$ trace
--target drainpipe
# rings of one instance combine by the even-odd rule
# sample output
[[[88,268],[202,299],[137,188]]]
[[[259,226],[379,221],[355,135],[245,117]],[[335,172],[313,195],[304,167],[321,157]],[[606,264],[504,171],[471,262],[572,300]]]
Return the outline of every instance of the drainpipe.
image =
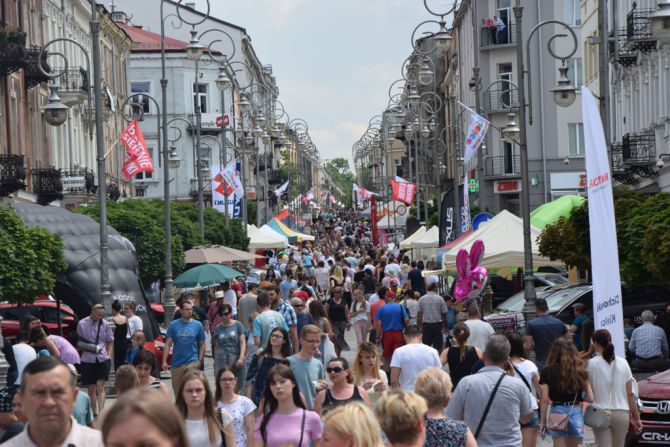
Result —
[[[547,164],[546,145],[541,143],[542,151],[543,188],[543,203],[550,201],[549,194],[547,172]],[[545,116],[544,118],[545,102],[544,96],[542,93],[544,90],[544,76],[541,74],[539,82],[540,100],[542,113],[540,115],[540,142],[544,142],[545,130]],[[538,48],[538,59],[541,73],[543,68],[542,49],[542,28],[538,29],[538,37],[539,41]],[[540,0],[536,0],[537,12],[537,23],[540,23],[541,19],[541,4]],[[523,42],[517,42],[517,45],[523,45]],[[531,66],[526,68],[531,71]],[[524,187],[528,186],[530,189],[530,185],[524,185]],[[552,58],[552,64],[554,63]]]

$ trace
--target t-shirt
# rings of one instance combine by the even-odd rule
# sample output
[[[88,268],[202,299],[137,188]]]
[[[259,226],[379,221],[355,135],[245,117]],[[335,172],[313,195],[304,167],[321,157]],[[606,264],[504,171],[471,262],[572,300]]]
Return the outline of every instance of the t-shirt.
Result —
[[[391,302],[384,305],[377,312],[375,318],[381,322],[382,331],[401,331],[405,328],[404,318],[408,318],[409,315],[405,309],[397,303]]]
[[[376,282],[372,276],[368,276],[366,275],[361,281],[362,286],[363,284],[364,290],[364,294],[371,294],[375,293],[376,283]]]
[[[37,358],[36,350],[29,345],[25,343],[18,343],[12,346],[14,357],[16,361],[18,376],[15,383],[17,385],[21,385],[22,376],[25,366],[33,360]]]
[[[321,439],[323,430],[321,420],[318,414],[312,411],[306,411],[300,408],[297,408],[295,412],[289,415],[284,415],[277,412],[272,415],[266,427],[266,447],[278,447],[286,445],[290,445],[298,447],[306,447],[310,445],[312,441]],[[262,439],[260,428],[263,418],[263,416],[257,418],[254,434],[254,439]],[[305,419],[304,430],[302,434],[302,443],[298,446],[301,436],[301,431],[303,411],[305,411]]]
[[[283,317],[278,311],[268,310],[263,312],[254,319],[252,327],[252,336],[256,337],[260,337],[259,348],[264,348],[266,347],[272,330],[277,327],[282,327],[288,331],[289,329],[287,324]]]
[[[593,389],[594,397],[593,406],[597,408],[619,410],[629,410],[626,388],[626,384],[633,378],[630,367],[625,359],[618,357],[609,365],[600,355],[590,359],[588,364],[589,380]],[[610,391],[611,393],[611,402],[610,399]]]
[[[231,416],[233,427],[235,432],[236,446],[239,447],[247,447],[247,438],[244,420],[246,416],[253,413],[256,409],[256,405],[251,400],[244,396],[238,395],[237,399],[232,403],[226,404],[217,401],[217,407],[222,408]]]
[[[306,325],[310,324],[314,324],[314,320],[311,314],[306,313],[304,312],[300,312],[302,313],[296,315],[297,321],[297,333],[301,335],[302,328]]]
[[[563,379],[560,375],[560,371],[556,368],[548,367],[544,367],[540,373],[540,385],[547,385],[549,389],[549,398],[554,402],[562,403],[567,402],[573,402],[578,403],[582,402],[582,395],[584,390],[579,390],[574,393],[558,391],[558,385]]]
[[[524,384],[528,384],[530,386],[529,391],[532,397],[533,409],[538,409],[537,400],[537,396],[534,384],[532,379],[534,375],[538,372],[538,367],[531,361],[526,359],[519,363],[514,364],[515,370],[515,374],[518,378],[520,372],[525,380]],[[522,381],[521,377],[519,377]]]
[[[318,380],[323,380],[325,377],[324,368],[321,360],[314,358],[308,360],[300,359],[297,355],[293,355],[288,358],[290,362],[291,368],[296,378],[300,392],[303,394],[308,408],[313,410],[314,404],[314,400],[316,396],[316,392],[313,381]]]
[[[192,363],[198,361],[199,351],[199,344],[205,342],[205,336],[203,324],[197,321],[191,320],[185,323],[181,318],[172,321],[168,327],[166,336],[172,340],[173,344],[173,354],[171,367],[174,368]]]
[[[224,357],[228,354],[239,355],[241,350],[240,343],[240,335],[244,334],[244,329],[242,325],[239,321],[235,321],[233,325],[227,326],[223,324],[219,324],[216,328],[213,335],[216,341],[216,356]]]
[[[470,335],[467,341],[468,345],[477,347],[479,349],[483,352],[489,337],[496,332],[495,331],[492,326],[488,323],[479,319],[465,320],[465,324],[470,328]]]
[[[230,305],[232,310],[232,315],[237,315],[237,296],[236,291],[232,289],[229,289],[224,292],[224,302]]]
[[[588,320],[588,317],[585,315],[580,315],[573,320],[572,325],[576,326],[577,330],[573,335],[573,340],[575,345],[578,350],[582,350],[581,327],[584,322]]]
[[[246,328],[244,329],[250,330],[252,323],[248,321],[250,315],[254,312],[259,312],[260,310],[257,304],[257,295],[248,293],[240,299],[238,304],[237,313],[237,318],[240,323]]]
[[[290,279],[284,279],[279,285],[280,292],[282,300],[287,300],[289,299],[290,289],[292,288],[297,289],[298,285],[297,281],[293,279],[289,280]]]
[[[135,315],[133,315],[127,319],[128,330],[127,331],[126,338],[131,338],[134,333],[138,330],[143,330],[143,324],[142,320],[139,316]]]
[[[205,419],[193,420],[185,419],[185,426],[188,438],[191,446],[206,447],[220,447],[221,443],[221,434],[218,432],[214,443],[210,441],[207,423]],[[221,414],[224,428],[229,426],[232,421],[231,417],[225,410],[221,410]]]
[[[408,274],[408,278],[410,282],[412,290],[419,292],[421,296],[425,295],[426,291],[425,285],[425,281],[422,275],[421,270],[417,269],[412,269]]]
[[[391,368],[400,368],[399,382],[400,386],[403,390],[414,392],[416,377],[421,371],[429,367],[435,367],[440,368],[442,367],[437,350],[421,343],[411,343],[395,349],[390,364]]]
[[[368,314],[370,311],[370,304],[365,301],[361,302],[355,301],[351,304],[350,313],[352,315],[351,320],[353,322],[360,321],[364,321],[368,319]],[[363,311],[363,312],[353,315],[353,311]]]
[[[567,329],[564,323],[557,318],[549,315],[543,315],[535,318],[527,323],[525,335],[533,337],[534,347],[537,361],[544,362],[554,341],[567,333]]]
[[[80,425],[89,426],[94,420],[94,416],[90,404],[90,399],[87,393],[82,391],[83,390],[78,390],[75,403],[72,411],[72,415]]]
[[[78,364],[81,362],[79,353],[77,351],[70,343],[68,340],[63,337],[56,335],[49,335],[47,338],[53,342],[60,353],[60,358],[64,363],[69,364]]]

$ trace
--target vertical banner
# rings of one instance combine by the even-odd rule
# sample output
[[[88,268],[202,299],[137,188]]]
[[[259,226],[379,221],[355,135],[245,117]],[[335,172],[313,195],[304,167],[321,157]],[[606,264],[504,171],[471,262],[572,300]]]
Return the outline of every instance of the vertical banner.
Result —
[[[465,137],[464,164],[465,166],[467,164],[481,144],[484,138],[490,123],[484,118],[462,103],[459,102],[459,105],[469,112],[470,117],[467,121],[467,129]]]
[[[212,185],[212,206],[218,211],[223,214],[225,214],[225,200],[228,200],[228,216],[234,218],[242,218],[242,197],[235,195],[232,185],[229,183],[224,187],[224,177],[221,172],[226,169],[218,165],[210,166],[212,177],[211,181]],[[236,163],[237,176],[239,176],[240,170],[240,163]]]
[[[596,329],[606,329],[610,332],[617,356],[625,357],[620,274],[611,175],[606,143],[598,106],[590,90],[583,85],[581,92],[587,178],[588,184],[588,201],[592,280],[593,286],[593,303],[594,323]]]
[[[469,172],[466,171],[463,184],[463,201],[461,221],[461,235],[467,231],[471,228],[470,206],[469,197],[469,190],[468,188]]]
[[[374,246],[378,246],[377,220],[376,197],[372,196],[370,200],[371,213],[372,231],[372,242]]]

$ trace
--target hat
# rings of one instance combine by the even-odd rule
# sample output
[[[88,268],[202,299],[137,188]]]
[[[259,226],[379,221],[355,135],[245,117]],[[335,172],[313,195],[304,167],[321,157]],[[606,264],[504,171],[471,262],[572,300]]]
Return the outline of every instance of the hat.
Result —
[[[247,276],[249,277],[246,277],[246,283],[249,285],[254,284],[258,285],[259,284],[259,280],[256,278],[251,276]]]
[[[216,291],[215,294],[215,298],[218,299],[222,299],[224,298],[224,294],[223,291]]]
[[[299,290],[294,293],[295,297],[296,297],[304,301],[308,299],[309,297],[309,293],[303,290]]]
[[[387,291],[385,295],[386,298],[390,298],[395,299],[396,297],[396,293],[392,291]]]
[[[389,269],[385,272],[387,276],[394,278],[396,275],[396,271],[393,269]]]
[[[263,281],[259,284],[259,288],[264,289],[273,285],[274,284],[270,281]]]

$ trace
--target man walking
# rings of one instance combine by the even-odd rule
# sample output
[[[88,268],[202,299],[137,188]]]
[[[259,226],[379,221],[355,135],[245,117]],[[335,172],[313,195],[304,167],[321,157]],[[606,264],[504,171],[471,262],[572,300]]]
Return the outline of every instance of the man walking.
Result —
[[[251,329],[251,323],[250,319],[251,315],[260,310],[257,303],[258,284],[254,282],[247,282],[247,292],[239,301],[237,310],[238,312],[238,319],[242,324],[248,333]]]
[[[528,423],[533,417],[532,397],[525,384],[519,379],[509,375],[505,368],[512,368],[509,362],[510,344],[504,335],[492,335],[486,345],[483,357],[485,366],[475,374],[464,377],[450,398],[446,411],[448,417],[466,422],[476,439],[479,447],[505,447],[520,446],[522,441],[520,424]]]
[[[551,346],[556,339],[567,334],[567,329],[564,323],[559,319],[548,314],[548,307],[546,299],[535,299],[536,318],[527,323],[524,342],[525,349],[528,351],[534,349],[536,356],[536,364],[539,370],[543,369],[546,360]]]
[[[135,314],[136,307],[136,303],[133,301],[129,301],[124,304],[124,315],[127,319],[128,330],[126,337],[130,345],[130,340],[136,331],[143,331],[143,322],[141,318]]]
[[[383,348],[383,358],[385,366],[387,370],[394,351],[399,347],[402,346],[404,341],[402,331],[409,321],[409,316],[406,310],[396,302],[396,294],[392,290],[385,293],[385,304],[379,308],[376,314],[375,319],[376,332],[381,339]]]
[[[39,358],[28,364],[24,371],[21,386],[18,392],[22,411],[27,418],[27,423],[22,432],[3,444],[3,446],[14,447],[35,446],[39,447],[62,446],[74,446],[103,447],[102,435],[100,431],[78,424],[71,414],[76,400],[77,388],[77,378],[63,362],[55,357],[50,356]]]
[[[104,407],[105,399],[105,384],[108,379],[111,366],[111,362],[109,354],[112,350],[114,338],[111,326],[104,319],[104,305],[99,303],[92,306],[91,315],[81,320],[77,327],[77,335],[80,341],[85,342],[90,349],[82,351],[80,369],[83,385],[87,387],[93,413],[97,416]]]
[[[444,344],[443,329],[447,327],[446,322],[447,309],[445,301],[437,292],[437,284],[431,284],[428,288],[428,293],[424,295],[419,299],[418,304],[419,308],[417,318],[417,322],[423,333],[423,343],[434,348],[439,352],[442,351]]]
[[[464,323],[470,328],[470,335],[467,341],[468,345],[476,347],[481,351],[484,351],[488,338],[496,332],[491,325],[481,319],[481,315],[478,306],[475,304],[471,304],[468,308],[468,319]]]
[[[167,370],[167,355],[173,347],[173,354],[171,366],[171,378],[173,390],[178,390],[183,376],[190,367],[195,368],[199,368],[203,361],[205,350],[205,334],[203,326],[201,323],[192,319],[193,306],[193,302],[189,300],[184,300],[181,307],[181,318],[173,320],[168,327],[166,335],[165,348],[162,363],[162,369]]]
[[[271,286],[265,289],[270,298],[271,308],[279,312],[288,326],[293,352],[297,353],[299,349],[299,345],[297,325],[297,317],[295,311],[287,300],[282,299],[279,294],[279,288],[276,286]]]
[[[260,313],[253,321],[252,335],[254,338],[254,344],[257,348],[261,348],[265,349],[269,340],[271,331],[277,327],[281,327],[288,331],[288,327],[284,319],[280,313],[271,309],[270,306],[270,297],[268,292],[264,291],[259,293],[257,300],[258,305],[260,308]]]
[[[326,386],[324,369],[321,360],[314,357],[318,350],[322,333],[319,327],[315,325],[306,325],[301,332],[301,348],[299,352],[289,357],[289,361],[300,391],[304,398],[308,409],[312,410],[314,406],[314,401],[317,392]]]
[[[414,392],[416,379],[417,375],[423,370],[429,367],[434,367],[441,368],[441,364],[438,351],[435,349],[422,343],[421,340],[422,335],[420,327],[414,324],[410,324],[403,330],[405,345],[398,348],[394,352],[390,363],[391,369],[390,379],[392,388],[400,387],[404,390]]]

